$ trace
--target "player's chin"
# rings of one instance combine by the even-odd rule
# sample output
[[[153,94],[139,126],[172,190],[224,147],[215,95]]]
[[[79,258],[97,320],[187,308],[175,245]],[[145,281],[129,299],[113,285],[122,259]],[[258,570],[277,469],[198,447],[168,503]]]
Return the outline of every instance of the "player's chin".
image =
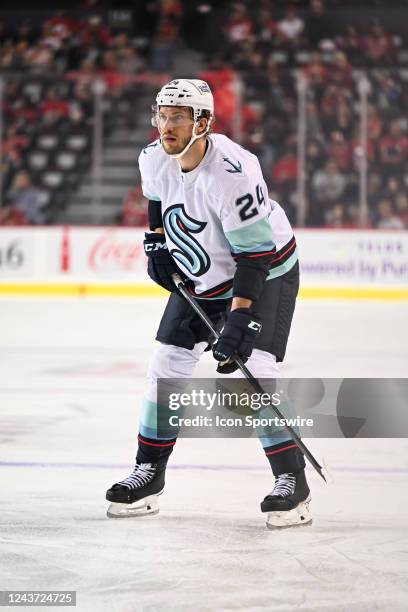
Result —
[[[162,145],[166,153],[172,154],[176,154],[180,153],[183,149],[185,145],[180,145],[180,142],[177,140],[162,140]]]

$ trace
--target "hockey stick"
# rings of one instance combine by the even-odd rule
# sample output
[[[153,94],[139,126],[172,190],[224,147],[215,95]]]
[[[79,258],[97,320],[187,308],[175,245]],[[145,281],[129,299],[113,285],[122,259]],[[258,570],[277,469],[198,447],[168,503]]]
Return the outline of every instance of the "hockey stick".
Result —
[[[181,278],[176,272],[172,276],[173,281],[182,295],[188,302],[204,323],[217,341],[220,337],[220,334],[213,326],[212,322],[193,297],[188,291]],[[285,424],[284,427],[297,446],[306,457],[314,468],[325,482],[327,482],[322,470],[322,467],[290,425]],[[262,394],[266,393],[255,377],[251,373],[237,354],[233,359],[246,378],[257,392]],[[286,422],[283,414],[271,403],[270,408],[278,418]]]

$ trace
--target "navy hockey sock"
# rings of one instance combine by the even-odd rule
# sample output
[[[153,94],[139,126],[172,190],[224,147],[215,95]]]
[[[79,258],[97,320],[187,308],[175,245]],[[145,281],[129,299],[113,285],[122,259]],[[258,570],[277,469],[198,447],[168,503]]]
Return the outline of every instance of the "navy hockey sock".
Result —
[[[177,439],[164,440],[160,440],[148,438],[139,434],[138,439],[138,449],[136,459],[136,463],[151,463],[155,464],[160,463],[167,463],[169,457],[173,450],[176,440]]]
[[[270,447],[265,447],[264,450],[273,472],[274,476],[286,473],[295,473],[305,468],[305,463],[304,456],[293,441],[289,440]]]

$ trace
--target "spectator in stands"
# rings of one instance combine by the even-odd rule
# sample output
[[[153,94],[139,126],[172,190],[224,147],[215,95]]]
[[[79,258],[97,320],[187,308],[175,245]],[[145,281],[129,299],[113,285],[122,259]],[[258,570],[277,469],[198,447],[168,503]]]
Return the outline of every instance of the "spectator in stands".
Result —
[[[38,119],[40,115],[39,108],[17,92],[16,98],[9,97],[9,99],[6,103],[6,110],[9,111],[9,118],[11,118],[12,123],[18,131],[28,131],[31,127]]]
[[[385,187],[382,194],[385,199],[390,199],[393,204],[395,204],[395,200],[396,196],[402,189],[400,181],[396,176],[389,176],[386,181]]]
[[[86,73],[89,69],[93,75],[88,81],[84,73],[79,79],[75,80],[73,88],[73,96],[75,100],[75,103],[81,110],[82,115],[88,123],[91,120],[93,112],[94,102],[92,90],[92,86],[95,77],[94,66],[90,65],[84,69]]]
[[[347,214],[350,221],[350,228],[373,229],[372,216],[372,211],[368,210],[367,212],[361,211],[360,206],[354,204],[352,205],[348,205],[347,210]]]
[[[348,24],[347,26],[345,35],[336,37],[336,44],[337,48],[345,53],[350,63],[355,66],[361,66],[364,61],[363,53],[364,45],[364,38],[362,34],[357,31],[357,29],[354,25]]]
[[[124,226],[148,227],[148,222],[147,201],[143,194],[140,186],[135,186],[126,196],[123,202],[120,224]]]
[[[36,224],[36,225],[44,223],[45,219],[40,207],[40,190],[32,185],[28,173],[24,171],[20,171],[15,175],[11,190],[8,195],[8,198],[11,203],[11,207],[19,211],[30,224]]]
[[[33,72],[40,74],[51,70],[53,66],[55,58],[55,53],[51,46],[42,40],[39,40],[37,43],[28,48],[24,56],[24,60],[27,67]]]
[[[381,199],[377,207],[377,212],[378,216],[376,226],[379,229],[404,229],[404,224],[402,220],[396,215],[393,209],[392,203],[389,199],[383,198],[385,199]]]
[[[327,212],[325,222],[325,227],[335,229],[353,229],[357,226],[354,220],[350,219],[347,213],[346,205],[340,202],[336,204]]]
[[[285,101],[289,95],[286,90],[285,85],[281,76],[277,65],[271,57],[267,63],[264,87],[264,95],[266,94],[269,107],[271,114],[279,113],[285,113]]]
[[[160,0],[160,9],[159,18],[152,48],[152,54],[151,59],[153,71],[164,72],[172,69],[174,60],[174,53],[175,53],[179,36],[183,11],[180,0]]]
[[[317,48],[321,40],[326,39],[331,39],[333,34],[332,20],[330,18],[327,14],[326,8],[322,0],[311,0],[310,7],[306,17],[304,31],[306,39],[313,48]]]
[[[375,101],[376,107],[384,114],[391,117],[395,110],[402,106],[402,100],[403,88],[400,75],[394,74],[390,74],[389,71],[379,70],[373,70],[370,74],[372,86],[372,97]]]
[[[345,138],[342,132],[338,131],[334,131],[330,133],[329,142],[327,148],[329,158],[335,161],[338,169],[343,172],[347,172],[349,169],[351,161],[351,151],[350,144]]]
[[[334,54],[334,57],[329,69],[328,74],[328,80],[333,83],[341,87],[352,89],[353,83],[352,68],[345,53],[339,51]]]
[[[6,206],[4,207],[0,207],[0,226],[22,226],[27,225],[27,221],[20,211],[15,208],[11,206]]]
[[[289,136],[286,140],[286,144],[281,152],[281,156],[277,158],[272,171],[272,184],[274,189],[278,194],[278,200],[284,202],[285,206],[292,202],[297,188],[298,166],[297,154],[295,136]]]
[[[372,172],[370,172],[368,176],[367,187],[367,199],[370,210],[374,211],[382,195],[382,181],[380,175]]]
[[[262,167],[264,167],[264,163],[263,159],[266,152],[264,138],[264,121],[265,107],[263,103],[259,101],[257,102],[252,101],[242,109],[248,111],[243,115],[242,130],[243,136],[242,145],[253,153],[257,155]],[[270,165],[266,166],[267,161],[264,162],[268,172]]]
[[[233,79],[234,75],[232,71],[226,68],[218,71],[200,73],[200,79],[205,74],[213,91],[214,103],[217,109],[216,121],[213,128],[215,132],[219,131],[227,135],[232,136],[234,118],[237,107],[237,102],[233,84]]]
[[[20,22],[17,28],[15,39],[19,42],[26,42],[27,46],[30,46],[34,44],[38,37],[38,34],[33,24],[28,20],[24,20]]]
[[[57,92],[55,88],[52,87],[47,90],[45,94],[45,98],[41,105],[41,112],[43,116],[49,113],[51,113],[57,118],[67,117],[69,113],[69,105],[66,100],[63,100]]]
[[[342,197],[345,191],[347,184],[347,180],[343,173],[339,172],[336,162],[330,159],[322,169],[317,170],[312,179],[312,187],[314,196],[319,203],[326,207],[328,205],[337,203]]]
[[[376,20],[371,26],[366,36],[364,37],[363,48],[366,60],[372,65],[376,67],[380,65],[392,65],[394,62],[394,53],[395,49],[391,35],[385,31],[382,25]]]
[[[108,91],[117,93],[115,90],[123,85],[124,80],[122,76],[118,71],[118,67],[117,56],[113,50],[110,49],[103,52],[101,64],[101,68],[99,72],[99,76],[102,77],[104,83]]]
[[[229,64],[223,60],[221,56],[217,55],[210,60],[207,70],[201,71],[198,75],[199,78],[208,82],[212,90],[217,111],[216,121],[213,128],[215,132],[219,131],[230,135],[232,131],[232,124],[236,107],[236,102],[234,88],[235,73]]]
[[[262,159],[265,159],[265,164],[269,158],[269,166],[264,170],[265,176],[270,175],[270,169],[273,165],[274,161],[283,153],[282,148],[282,143],[284,143],[290,132],[289,124],[285,120],[285,114],[282,112],[269,112],[269,108],[262,125],[264,136],[265,151]],[[273,188],[277,188],[275,184]]]
[[[399,191],[395,196],[395,208],[396,214],[403,224],[406,229],[408,229],[408,194],[404,191]]]
[[[274,49],[275,43],[278,33],[277,21],[272,16],[270,10],[266,9],[260,9],[258,13],[255,26],[256,34],[256,44],[257,48],[263,55],[267,55]]]
[[[314,101],[309,101],[307,104],[306,134],[306,141],[312,139],[320,142],[324,142],[324,137],[320,119],[320,114],[317,105]]]
[[[53,52],[57,53],[61,48],[63,44],[64,38],[68,37],[68,32],[64,29],[60,27],[56,26],[51,23],[47,21],[43,24],[42,28],[41,39],[42,43],[49,47]]]
[[[67,39],[75,30],[75,24],[74,20],[70,18],[65,10],[57,10],[45,23],[46,26],[51,26],[51,30],[54,35],[58,37],[61,41]]]
[[[16,70],[20,69],[24,62],[21,56],[22,54],[18,52],[18,45],[13,43],[12,39],[7,39],[3,44],[0,50],[0,69],[5,70]],[[23,51],[27,48],[27,44],[23,50],[21,46],[20,47]]]
[[[265,76],[264,59],[261,53],[257,51],[248,54],[248,64],[247,69],[244,75],[245,93],[246,100],[266,100],[268,93],[265,89]]]
[[[295,146],[288,144],[284,151],[283,155],[275,163],[272,172],[272,180],[274,187],[289,183],[295,183],[297,179],[298,169],[298,165],[297,154]]]
[[[325,90],[326,84],[328,77],[328,70],[322,63],[319,53],[313,53],[310,61],[303,70],[303,75],[307,82],[309,90],[313,95],[317,103],[320,104],[321,99]]]
[[[400,119],[395,119],[391,124],[388,130],[379,141],[379,155],[383,171],[387,177],[391,175],[402,176],[408,157],[408,138],[402,131]]]
[[[134,47],[130,44],[126,45],[117,50],[117,67],[119,72],[126,75],[132,75],[140,73],[145,67],[145,65],[142,59]]]
[[[242,43],[249,40],[254,34],[254,24],[248,15],[246,7],[243,3],[236,3],[233,7],[228,20],[224,28],[224,32],[227,42],[233,50]]]
[[[20,163],[24,149],[28,146],[29,142],[28,138],[22,134],[18,132],[15,125],[11,125],[6,130],[3,142],[2,143],[2,153],[5,161],[11,165],[16,166]]]
[[[350,142],[350,149],[354,166],[357,170],[360,166],[362,157],[361,134],[361,129],[359,124],[354,125],[353,134],[352,138]],[[368,163],[372,165],[374,164],[376,157],[376,145],[374,141],[371,137],[371,133],[367,133],[367,144],[366,151]],[[371,172],[369,176],[373,176]]]
[[[278,46],[290,49],[297,48],[300,44],[302,40],[302,35],[304,28],[304,22],[297,14],[296,8],[293,6],[287,6],[284,17],[278,21],[277,26],[279,37]]]
[[[330,84],[325,90],[320,104],[322,126],[326,134],[336,130],[346,132],[347,136],[351,135],[352,127],[352,114],[349,106],[352,99],[352,95],[351,91],[333,84]]]
[[[74,89],[75,97],[79,97],[79,92],[86,92],[88,96],[91,94],[94,81],[99,74],[95,60],[85,59],[81,63],[78,71],[69,72],[65,75],[67,79],[71,79],[74,83]]]
[[[183,17],[183,8],[181,0],[160,0],[160,15],[159,19],[162,19],[165,23],[166,27],[169,27],[173,29],[175,35],[178,35],[180,30],[182,15]]]
[[[377,109],[373,104],[368,104],[367,115],[367,131],[371,138],[375,141],[380,138],[381,133],[383,128],[382,126],[382,122]]]
[[[311,177],[314,175],[318,168],[322,167],[326,159],[325,149],[324,146],[324,142],[316,139],[307,139],[306,152],[306,176]]]
[[[106,48],[111,38],[111,35],[109,30],[102,22],[100,15],[91,15],[82,27],[79,36],[79,43],[82,48],[91,49],[101,49]]]

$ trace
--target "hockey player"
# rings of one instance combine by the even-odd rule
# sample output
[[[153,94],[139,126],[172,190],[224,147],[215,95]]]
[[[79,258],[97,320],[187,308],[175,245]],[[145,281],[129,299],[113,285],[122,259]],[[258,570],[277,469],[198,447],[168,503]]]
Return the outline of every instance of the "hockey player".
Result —
[[[159,326],[156,338],[160,343],[151,360],[140,422],[136,463],[133,474],[109,488],[105,497],[111,502],[108,512],[109,517],[138,516],[158,512],[158,498],[164,489],[166,465],[177,439],[159,439],[157,433],[157,378],[189,378],[209,341],[208,330],[174,286],[172,275],[175,271],[188,283],[190,290],[213,321],[227,316],[220,338],[212,347],[213,355],[218,364],[217,371],[237,377],[242,375],[230,357],[238,353],[256,378],[275,378],[279,376],[279,364],[284,357],[299,284],[297,248],[292,229],[281,206],[268,198],[268,192],[257,158],[224,135],[210,133],[214,115],[213,96],[207,83],[200,80],[176,79],[165,85],[157,95],[152,122],[158,128],[159,139],[144,148],[139,157],[143,193],[149,200],[149,224],[151,232],[146,233],[144,243],[150,277],[171,293]],[[267,525],[272,528],[311,523],[309,490],[304,471],[304,457],[292,440],[261,438],[265,453],[276,479],[273,490],[261,503],[261,511],[267,514]]]

